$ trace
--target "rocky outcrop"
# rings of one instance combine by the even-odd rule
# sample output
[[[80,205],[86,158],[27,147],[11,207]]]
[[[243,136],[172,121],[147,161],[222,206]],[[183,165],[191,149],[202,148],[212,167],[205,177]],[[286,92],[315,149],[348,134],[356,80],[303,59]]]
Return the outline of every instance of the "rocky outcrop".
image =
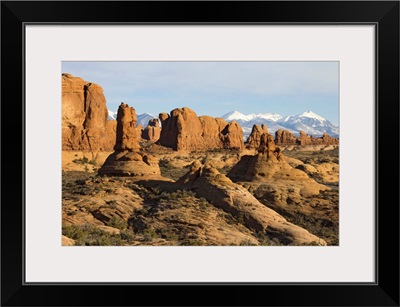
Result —
[[[308,136],[304,131],[300,131],[300,135],[297,140],[297,143],[302,146],[311,145],[312,139],[312,137]]]
[[[116,139],[109,132],[112,127],[109,127],[107,119],[108,111],[106,105],[106,101],[102,87],[96,84],[86,81],[81,78],[73,76],[69,74],[62,74],[62,150],[86,150],[93,151],[112,150]]]
[[[253,124],[252,130],[246,142],[247,143],[247,147],[252,148],[258,148],[260,145],[261,137],[263,134],[267,134],[269,133],[266,125],[264,124],[261,125],[261,128],[259,125],[255,124],[254,126]]]
[[[299,189],[299,193],[304,196],[309,196],[319,194],[320,191],[328,189],[326,186],[319,184],[313,179],[309,177],[306,173],[293,167],[285,161],[285,158],[280,148],[276,146],[276,145],[271,134],[262,134],[257,155],[246,155],[242,156],[240,161],[228,172],[227,176],[236,182],[259,182],[266,183],[271,186],[281,186],[286,187],[296,185]]]
[[[302,146],[315,145],[339,145],[339,138],[332,138],[325,132],[322,137],[316,138],[311,135],[307,135],[305,131],[300,131],[299,137],[295,137],[290,131],[280,129],[280,130],[276,131],[275,136],[275,143],[278,145],[298,145]]]
[[[222,132],[228,124],[224,119],[220,118],[214,118],[210,116],[200,116],[199,119],[202,128],[201,132],[202,136],[199,140],[204,144],[200,145],[202,146],[206,145],[204,149],[222,148],[223,145],[222,140]]]
[[[276,212],[261,203],[246,189],[240,185],[233,182],[226,176],[222,174],[216,169],[209,165],[203,166],[200,162],[196,161],[191,166],[189,172],[176,182],[179,187],[194,190],[198,197],[203,197],[208,200],[211,204],[237,217],[241,217],[245,225],[250,229],[256,232],[260,232],[273,239],[279,240],[282,244],[305,245],[313,244],[320,245],[326,245],[325,241],[310,233],[306,230],[289,222]]]
[[[338,145],[339,143],[339,139],[337,138],[332,138],[326,133],[324,133],[321,139],[322,139],[322,144],[325,145]]]
[[[161,129],[159,121],[159,119],[150,119],[147,126],[142,130],[141,135],[142,139],[151,141],[152,142],[157,142],[160,137],[161,133]]]
[[[293,145],[297,144],[297,138],[291,132],[287,130],[279,129],[279,130],[275,132],[275,143],[278,145]]]
[[[140,152],[139,139],[141,139],[136,126],[137,118],[135,109],[124,103],[121,103],[118,110],[116,131],[117,131],[116,143],[114,147],[115,152],[108,157],[98,172],[100,175],[121,176],[134,176],[159,175],[160,171],[158,163],[158,159],[151,155]]]
[[[338,145],[339,143],[339,139],[337,138],[332,138],[326,133],[324,133],[322,137],[316,138],[312,136],[307,135],[304,131],[300,131],[300,135],[297,139],[297,144],[302,146],[311,145]]]
[[[126,151],[124,150],[132,151],[136,150],[140,148],[139,142],[139,138],[136,127],[137,119],[136,113],[135,109],[127,104],[121,103],[118,109],[117,116],[117,128],[116,141],[114,149],[116,151]]]
[[[140,152],[123,151],[121,152],[115,152],[110,155],[105,162],[98,172],[100,175],[117,176],[138,176],[153,175],[157,175],[161,174],[158,163],[158,159],[151,155]]]
[[[222,137],[223,148],[232,149],[240,149],[238,150],[244,149],[243,131],[241,127],[237,122],[233,121],[232,121],[221,131]]]
[[[202,126],[200,121],[195,112],[187,107],[172,110],[170,115],[164,113],[159,116],[162,126],[161,136],[159,141],[160,145],[173,148],[175,150],[185,150],[190,151],[200,149],[204,149],[204,144],[202,134]]]
[[[176,150],[192,151],[199,150],[220,149],[224,148],[229,149],[244,149],[243,132],[240,126],[235,121],[228,123],[222,118],[215,118],[208,116],[202,116],[198,117],[194,111],[186,107],[172,110],[170,114],[165,113],[161,113],[159,117],[162,127],[159,144],[163,146],[172,148]]]

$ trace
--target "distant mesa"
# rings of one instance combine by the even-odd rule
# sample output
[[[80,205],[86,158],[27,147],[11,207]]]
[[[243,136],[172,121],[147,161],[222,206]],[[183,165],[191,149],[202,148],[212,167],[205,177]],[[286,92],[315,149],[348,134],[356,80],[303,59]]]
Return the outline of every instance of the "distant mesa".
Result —
[[[107,119],[108,115],[105,98],[102,87],[94,83],[86,81],[81,78],[72,76],[71,74],[64,73],[62,76],[62,150],[82,150],[93,151],[112,150],[115,142],[115,130],[116,122],[112,123],[108,123]]]
[[[227,123],[223,118],[215,118],[208,116],[202,116],[198,117],[194,111],[186,107],[173,109],[170,114],[164,113],[160,113],[159,117],[162,127],[159,143],[160,145],[171,148],[175,150],[189,151],[219,149],[244,149],[243,133],[242,129],[238,123],[234,121]]]
[[[114,148],[115,152],[110,155],[106,160],[103,165],[98,171],[99,175],[120,176],[134,176],[157,175],[161,174],[158,163],[158,159],[151,155],[141,152],[139,142],[140,136],[136,126],[137,118],[135,109],[127,104],[121,103],[118,110],[117,118],[116,141]]]

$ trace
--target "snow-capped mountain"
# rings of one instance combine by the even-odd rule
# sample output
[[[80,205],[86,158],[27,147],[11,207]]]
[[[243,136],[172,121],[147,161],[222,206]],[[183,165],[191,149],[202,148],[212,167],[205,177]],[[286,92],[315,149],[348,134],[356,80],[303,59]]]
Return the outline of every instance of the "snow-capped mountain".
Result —
[[[324,118],[313,112],[309,110],[299,115],[290,115],[280,119],[277,122],[278,124],[287,128],[298,132],[302,130],[306,132],[307,134],[315,136],[321,136],[325,132],[332,136],[339,136],[339,127],[334,125],[330,122]]]
[[[283,117],[280,114],[270,113],[261,114],[263,113],[245,115],[237,111],[232,111],[222,116],[225,120],[229,121],[233,120],[238,121],[238,120],[247,121],[262,119],[274,121],[276,121]]]
[[[235,120],[242,128],[245,139],[250,135],[253,125],[258,124],[258,125],[265,124],[271,134],[274,134],[276,130],[283,129],[287,129],[276,122],[283,117],[278,114],[269,113],[261,114],[263,113],[257,114],[253,114],[245,115],[237,111],[232,111],[222,116],[225,120],[229,122]],[[296,131],[291,131],[294,132]]]
[[[117,116],[117,111],[115,112],[108,110],[108,120],[116,120]]]
[[[145,127],[147,126],[150,119],[158,118],[148,113],[143,113],[138,115],[137,116],[137,120],[138,118],[137,125],[143,125],[141,126]]]
[[[137,115],[138,122],[137,120],[137,125],[141,125],[144,127],[146,127],[147,126],[150,119],[158,118],[148,113],[144,113]],[[108,110],[108,120],[116,120],[117,118],[117,111],[115,112]]]
[[[272,113],[265,113],[245,115],[237,111],[232,111],[222,116],[227,122],[234,120],[240,124],[243,130],[246,140],[251,132],[253,125],[256,124],[260,125],[265,123],[270,133],[273,134],[280,129],[284,129],[289,131],[296,135],[298,135],[301,130],[305,131],[306,133],[315,137],[321,136],[325,131],[331,136],[336,138],[339,134],[339,128],[331,123],[327,120],[315,113],[308,111],[298,115],[291,115],[284,117],[278,114]]]

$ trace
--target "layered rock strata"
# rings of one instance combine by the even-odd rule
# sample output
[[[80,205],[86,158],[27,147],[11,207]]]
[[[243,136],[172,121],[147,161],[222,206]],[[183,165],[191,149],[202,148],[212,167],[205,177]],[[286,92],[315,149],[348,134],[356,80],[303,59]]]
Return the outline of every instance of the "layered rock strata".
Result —
[[[162,113],[159,116],[161,122],[162,128],[159,141],[160,145],[178,150],[188,151],[218,149],[244,149],[243,132],[239,124],[233,121],[228,124],[223,118],[215,118],[208,116],[202,116],[198,117],[194,111],[186,107],[172,110],[170,114]]]
[[[213,205],[235,216],[241,217],[245,225],[250,229],[254,231],[263,233],[269,237],[277,239],[283,244],[304,245],[326,245],[325,241],[296,225],[289,222],[275,211],[267,207],[261,203],[246,189],[240,185],[235,183],[210,165],[203,166],[200,162],[196,161],[191,166],[189,172],[177,181],[175,184],[181,188],[191,189],[195,191],[197,196],[206,198]]]
[[[108,111],[106,105],[106,101],[102,87],[98,85],[73,76],[69,74],[62,74],[62,150],[106,151],[112,150],[115,143],[115,132],[114,134],[115,122],[110,124],[107,120]]]

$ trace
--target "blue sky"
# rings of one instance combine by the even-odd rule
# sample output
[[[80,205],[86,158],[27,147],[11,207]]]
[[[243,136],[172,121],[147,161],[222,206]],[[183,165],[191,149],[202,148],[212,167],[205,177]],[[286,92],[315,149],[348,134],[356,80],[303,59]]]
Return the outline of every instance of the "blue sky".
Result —
[[[311,110],[337,125],[339,121],[339,62],[333,62],[106,62],[62,62],[62,72],[83,78],[87,81],[99,84],[103,87],[108,109],[116,111],[120,103],[124,102],[135,108],[137,113],[149,113],[156,116],[163,111],[169,113],[172,109],[185,106],[192,109],[199,115],[221,116],[231,111],[238,111],[244,114],[259,113],[277,113],[283,116],[300,114],[307,110]]]

